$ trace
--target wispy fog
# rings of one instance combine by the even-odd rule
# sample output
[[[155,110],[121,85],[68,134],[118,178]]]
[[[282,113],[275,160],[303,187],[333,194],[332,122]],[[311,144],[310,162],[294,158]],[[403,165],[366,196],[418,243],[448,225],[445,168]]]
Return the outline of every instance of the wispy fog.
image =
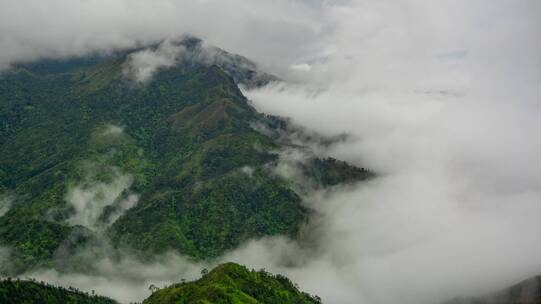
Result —
[[[130,54],[129,58],[123,69],[124,74],[138,82],[143,83],[147,83],[159,69],[174,66],[177,62],[177,58],[181,53],[186,51],[183,46],[173,45],[167,40],[159,45],[155,50],[150,49],[146,49]]]
[[[121,215],[120,211],[124,211],[134,206],[138,199],[138,196],[134,194],[124,197],[125,192],[131,185],[133,181],[133,177],[128,174],[121,174],[117,168],[111,168],[113,176],[111,182],[102,182],[96,181],[91,178],[70,188],[67,193],[65,199],[68,204],[74,209],[74,214],[66,221],[71,225],[80,225],[89,228],[94,229],[101,225],[100,220],[106,207],[110,207],[115,204],[119,206],[113,215],[115,220]]]
[[[31,277],[58,285],[76,287],[89,292],[93,289],[99,294],[111,297],[122,303],[139,302],[150,295],[148,287],[152,284],[159,287],[163,287],[174,282],[179,282],[183,279],[192,280],[200,277],[200,271],[209,265],[190,262],[186,259],[174,254],[165,254],[156,258],[157,262],[144,263],[127,253],[123,253],[120,259],[105,251],[113,252],[105,244],[97,252],[89,250],[74,257],[80,263],[86,263],[92,270],[84,272],[80,271],[61,272],[51,269],[44,269],[35,271],[22,275],[21,277]]]
[[[4,215],[11,209],[13,202],[13,197],[7,194],[0,194],[0,217]]]
[[[288,275],[305,290],[320,295],[325,303],[381,303],[430,304],[459,295],[481,294],[541,273],[541,138],[538,133],[541,128],[541,2],[533,0],[485,0],[431,1],[427,0],[303,1],[171,1],[40,1],[0,1],[0,66],[17,60],[78,54],[94,50],[104,50],[191,33],[213,44],[254,59],[289,82],[244,92],[259,111],[291,117],[294,123],[325,135],[350,134],[348,140],[318,151],[374,170],[379,177],[354,187],[337,188],[327,192],[319,192],[305,201],[317,213],[298,242],[280,238],[255,240],[211,263],[233,260],[246,265]],[[110,295],[124,301],[139,300],[148,294],[147,285],[194,278],[202,266],[173,255],[162,257],[154,264],[142,264],[126,256],[119,264],[104,258],[97,259],[98,269],[94,275],[64,274],[46,270],[31,274],[37,277]],[[146,66],[139,70],[143,81],[156,64],[145,60],[153,57],[143,53]]]

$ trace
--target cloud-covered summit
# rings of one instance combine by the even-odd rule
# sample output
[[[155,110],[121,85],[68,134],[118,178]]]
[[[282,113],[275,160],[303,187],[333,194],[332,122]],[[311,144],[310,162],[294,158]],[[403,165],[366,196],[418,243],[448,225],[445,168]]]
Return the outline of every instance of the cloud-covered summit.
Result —
[[[236,54],[232,54],[217,47],[204,42],[200,39],[189,35],[185,35],[176,39],[166,39],[158,43],[145,46],[128,53],[126,61],[123,65],[123,72],[125,76],[141,84],[148,83],[159,70],[174,66],[181,65],[188,67],[201,66],[218,66],[230,75],[236,83],[240,84],[249,88],[264,85],[278,80],[278,78],[262,71],[254,62],[245,57]]]

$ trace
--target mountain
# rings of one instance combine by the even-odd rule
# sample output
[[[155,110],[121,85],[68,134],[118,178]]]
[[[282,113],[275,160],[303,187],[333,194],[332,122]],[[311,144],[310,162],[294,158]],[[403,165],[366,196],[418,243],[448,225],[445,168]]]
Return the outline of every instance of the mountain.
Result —
[[[201,279],[191,282],[182,282],[160,289],[152,285],[148,288],[153,292],[142,304],[197,303],[220,304],[230,303],[277,304],[283,303],[312,304],[322,303],[319,298],[300,291],[287,277],[280,275],[273,275],[263,270],[255,271],[234,263],[228,263],[217,266],[210,272],[203,270]],[[101,296],[85,293],[71,287],[67,288],[51,286],[43,282],[28,281],[7,279],[0,282],[0,303],[22,304],[31,303],[56,304],[117,304],[114,300]]]
[[[11,249],[10,263],[0,269],[3,273],[16,273],[35,267],[63,267],[67,255],[98,241],[108,240],[117,248],[130,248],[146,257],[172,250],[199,259],[215,257],[249,239],[270,235],[284,235],[295,237],[312,212],[302,204],[302,197],[314,189],[365,180],[373,176],[372,172],[332,159],[318,159],[305,148],[273,135],[279,125],[280,135],[292,128],[284,120],[258,113],[243,95],[238,85],[256,86],[277,78],[258,71],[255,65],[243,57],[206,47],[198,39],[188,38],[180,41],[163,43],[140,48],[77,58],[21,63],[0,74],[0,155],[0,210],[0,244]],[[287,162],[298,174],[293,178],[281,174],[279,167],[284,151],[302,151],[303,159]]]
[[[69,304],[117,304],[117,302],[111,299],[101,296],[87,294],[72,288],[67,288],[52,286],[42,282],[29,281],[6,279],[8,280],[0,281],[0,303],[21,304],[34,304],[38,303],[43,304],[58,304],[62,303]]]
[[[480,297],[460,297],[447,302],[444,304],[537,304],[541,303],[541,276],[535,276],[505,289]]]
[[[218,266],[198,280],[192,282],[175,284],[171,286],[161,289],[153,293],[150,297],[143,301],[143,304],[204,303],[244,303],[277,304],[284,303],[313,304],[322,303],[319,298],[300,291],[289,279],[281,275],[273,275],[263,270],[258,271],[250,270],[243,266],[232,263],[227,263]]]

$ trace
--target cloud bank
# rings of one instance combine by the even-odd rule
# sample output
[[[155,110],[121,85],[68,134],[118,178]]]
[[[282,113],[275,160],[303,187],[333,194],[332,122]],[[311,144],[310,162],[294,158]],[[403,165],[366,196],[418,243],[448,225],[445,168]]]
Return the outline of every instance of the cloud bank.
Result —
[[[486,1],[438,3],[438,8],[421,0],[400,3],[362,1],[331,10],[340,24],[332,37],[336,50],[325,61],[312,63],[309,71],[304,71],[307,85],[283,85],[246,92],[257,108],[264,112],[292,117],[294,122],[324,134],[349,133],[354,140],[332,147],[327,153],[379,172],[378,178],[355,189],[332,193],[313,200],[311,205],[323,216],[312,223],[320,234],[316,254],[310,253],[304,267],[289,269],[287,260],[273,264],[312,292],[317,292],[330,303],[434,303],[459,295],[484,293],[505,286],[541,272],[538,220],[535,215],[541,213],[541,177],[539,163],[541,144],[536,132],[539,128],[540,68],[541,41],[538,36],[540,5],[533,2]],[[248,246],[239,260],[250,258],[252,251],[266,252],[271,260],[285,251],[281,247],[255,243]]]
[[[156,42],[166,38],[176,38],[184,34],[190,34],[235,53],[248,55],[253,59],[270,67],[277,61],[288,62],[303,52],[305,48],[312,48],[310,44],[300,44],[294,49],[285,47],[284,43],[292,45],[305,40],[316,38],[316,33],[321,31],[317,18],[321,11],[308,3],[282,0],[271,2],[260,0],[253,1],[243,0],[235,0],[224,3],[213,1],[188,1],[166,0],[151,1],[141,0],[94,0],[90,1],[50,0],[41,1],[38,6],[33,0],[1,0],[0,5],[0,47],[3,51],[0,55],[0,67],[7,67],[10,63],[45,57],[56,57],[73,56],[95,52],[106,52],[114,48],[123,48],[136,46],[142,43]]]
[[[293,82],[245,92],[259,111],[291,117],[295,123],[325,135],[350,134],[350,139],[320,152],[375,170],[380,177],[352,188],[340,188],[314,195],[305,202],[319,213],[305,230],[303,239],[297,242],[281,238],[255,240],[221,258],[288,275],[304,289],[321,296],[325,303],[435,303],[458,295],[481,294],[541,273],[541,222],[541,166],[540,109],[541,69],[541,4],[535,0],[383,1],[230,1],[224,4],[211,1],[61,1],[47,0],[36,6],[33,1],[0,1],[0,65],[47,56],[66,56],[129,46],[190,33],[227,50],[250,57],[281,77]],[[102,292],[124,300],[141,299],[143,294],[124,295],[150,282],[178,281],[183,273],[196,273],[199,266],[178,257],[166,257],[145,274],[151,279],[135,280],[122,269],[150,269],[138,262],[119,268],[120,274],[112,277],[105,268],[92,276],[43,272],[37,276]]]

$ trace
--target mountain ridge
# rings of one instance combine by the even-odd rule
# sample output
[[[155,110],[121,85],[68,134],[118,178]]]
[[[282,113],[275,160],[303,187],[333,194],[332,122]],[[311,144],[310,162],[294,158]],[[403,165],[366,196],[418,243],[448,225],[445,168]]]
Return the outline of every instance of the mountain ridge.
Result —
[[[189,40],[180,52],[184,59],[157,68],[149,81],[140,84],[127,77],[123,69],[137,52],[153,52],[148,49],[107,57],[61,62],[57,68],[52,61],[21,66],[0,75],[0,117],[6,118],[0,129],[0,151],[4,156],[0,161],[0,189],[14,197],[11,207],[0,219],[0,244],[12,247],[12,264],[3,272],[17,272],[36,267],[63,267],[54,259],[61,247],[73,252],[91,245],[93,239],[108,238],[116,248],[127,247],[137,250],[144,257],[172,250],[197,260],[216,257],[250,239],[275,235],[284,235],[294,238],[309,217],[311,211],[302,203],[304,194],[295,189],[292,181],[276,173],[273,169],[280,160],[278,151],[294,147],[259,132],[252,126],[266,117],[255,110],[237,86],[246,68],[239,68],[237,81],[229,74],[235,65],[228,66],[229,73],[213,61],[197,61],[200,55],[183,53],[190,48],[201,53],[201,42]],[[293,163],[304,177],[324,186],[361,181],[372,177],[373,173],[347,164],[328,161],[313,162],[314,156],[308,156],[313,161]]]

